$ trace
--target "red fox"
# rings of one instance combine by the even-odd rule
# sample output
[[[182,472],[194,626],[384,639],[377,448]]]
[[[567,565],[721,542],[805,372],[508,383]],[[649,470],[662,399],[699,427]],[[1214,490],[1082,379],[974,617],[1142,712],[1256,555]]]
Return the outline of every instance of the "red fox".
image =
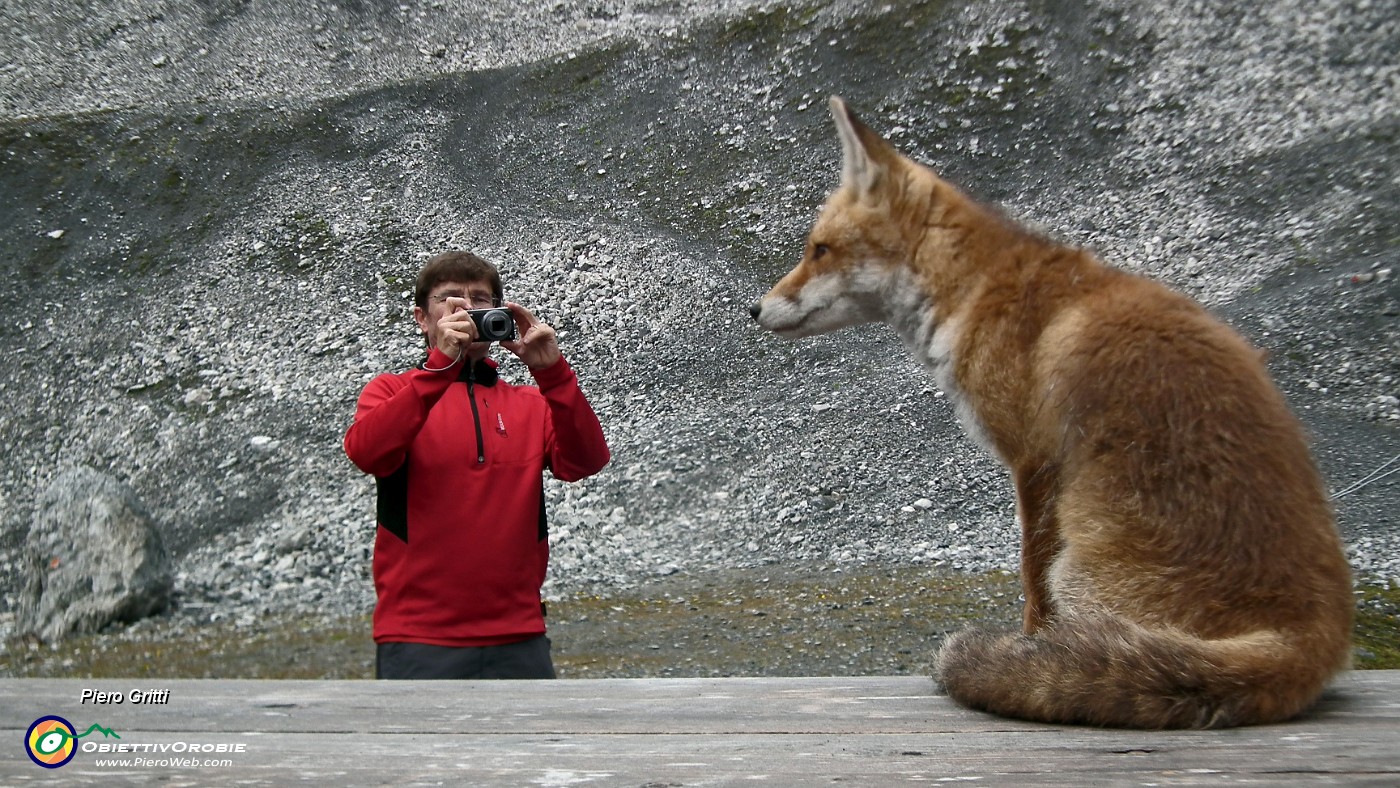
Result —
[[[834,97],[830,103],[843,150],[842,180],[815,221],[801,261],[750,309],[760,326],[790,339],[869,322],[888,322],[954,402],[965,429],[1010,468],[1022,533],[1023,633],[967,629],[950,637],[937,656],[937,678],[956,701],[974,708],[1029,720],[1139,728],[1205,728],[1286,721],[1313,705],[1333,675],[1348,666],[1354,606],[1350,574],[1325,490],[1303,430],[1270,379],[1258,351],[1193,301],[1157,283],[1108,267],[1084,249],[1063,246],[1019,226],[898,152]]]

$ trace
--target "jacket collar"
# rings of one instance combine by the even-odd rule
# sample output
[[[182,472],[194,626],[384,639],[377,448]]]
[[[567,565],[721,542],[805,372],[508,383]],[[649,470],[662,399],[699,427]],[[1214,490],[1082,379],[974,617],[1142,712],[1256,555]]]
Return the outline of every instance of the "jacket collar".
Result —
[[[495,385],[498,380],[498,364],[488,357],[473,364],[463,364],[458,376],[458,381],[465,382],[469,380],[475,384],[491,387]]]

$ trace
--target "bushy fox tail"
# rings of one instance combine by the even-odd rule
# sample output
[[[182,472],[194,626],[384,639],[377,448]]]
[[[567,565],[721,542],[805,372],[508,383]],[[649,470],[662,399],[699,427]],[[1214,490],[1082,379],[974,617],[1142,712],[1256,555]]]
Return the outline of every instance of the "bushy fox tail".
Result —
[[[1059,620],[1032,635],[969,629],[949,638],[938,657],[937,676],[950,696],[964,705],[1006,716],[1048,722],[1138,728],[1211,728],[1282,721],[1298,715],[1317,699],[1331,675],[1342,666],[1335,660],[1306,653],[1310,650],[1272,630],[1222,640],[1203,640],[1178,632],[1148,629],[1112,615],[1079,616]]]

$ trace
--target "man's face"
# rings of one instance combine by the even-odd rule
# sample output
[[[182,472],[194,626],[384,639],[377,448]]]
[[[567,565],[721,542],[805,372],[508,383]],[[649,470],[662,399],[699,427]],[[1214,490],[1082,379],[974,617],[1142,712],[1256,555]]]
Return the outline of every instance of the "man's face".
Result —
[[[415,306],[414,313],[415,320],[426,337],[429,347],[436,346],[439,338],[438,323],[445,316],[464,307],[458,303],[449,303],[448,299],[464,299],[470,305],[466,308],[478,309],[489,308],[495,305],[494,296],[490,284],[483,281],[477,282],[440,282],[428,294],[426,308]],[[489,343],[479,342],[472,345],[470,349],[474,357],[489,349]]]

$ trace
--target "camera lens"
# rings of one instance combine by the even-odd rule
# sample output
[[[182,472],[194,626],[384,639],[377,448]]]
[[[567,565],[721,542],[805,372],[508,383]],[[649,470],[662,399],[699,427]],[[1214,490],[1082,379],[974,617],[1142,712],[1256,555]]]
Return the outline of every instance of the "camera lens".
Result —
[[[501,311],[492,311],[483,316],[482,325],[487,336],[497,339],[509,337],[510,333],[511,321],[508,315]]]

